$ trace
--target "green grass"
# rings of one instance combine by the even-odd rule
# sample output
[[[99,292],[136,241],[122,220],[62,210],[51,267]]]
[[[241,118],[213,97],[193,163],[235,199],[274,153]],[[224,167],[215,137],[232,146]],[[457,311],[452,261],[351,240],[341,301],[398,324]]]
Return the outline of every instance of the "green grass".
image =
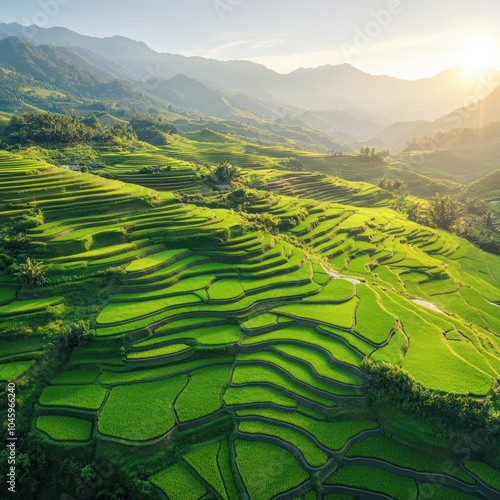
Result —
[[[234,481],[233,472],[233,463],[230,454],[230,448],[229,439],[225,439],[220,442],[220,447],[217,458],[220,473],[225,485],[226,493],[229,500],[239,497],[239,493]]]
[[[165,283],[161,289],[155,289],[148,291],[146,287],[144,287],[144,291],[132,293],[120,293],[115,295],[114,298],[121,301],[128,301],[152,299],[181,294],[189,292],[194,292],[203,290],[213,281],[214,277],[212,276],[197,276],[186,279],[183,279],[178,282],[173,281],[169,284]]]
[[[313,423],[309,421],[308,423],[310,432],[314,434],[322,444],[332,450],[339,450],[351,439],[364,431],[376,429],[378,426],[375,422],[367,421],[345,421]]]
[[[210,287],[208,291],[209,298],[212,300],[227,300],[236,299],[241,296],[245,293],[239,281],[235,280],[219,280],[214,282]]]
[[[229,387],[224,394],[224,400],[226,404],[231,406],[242,405],[251,403],[258,404],[274,404],[280,406],[292,408],[296,407],[298,404],[295,400],[282,394],[275,389],[266,387],[252,386],[244,386],[242,387]]]
[[[45,406],[55,406],[68,407],[86,410],[98,410],[104,401],[108,390],[98,385],[57,385],[46,387],[41,393],[39,401],[40,405]]]
[[[148,480],[156,486],[171,499],[180,500],[198,500],[205,495],[206,491],[202,485],[189,471],[179,464],[175,464],[151,476]]]
[[[34,357],[34,353],[43,352],[44,348],[44,343],[42,338],[38,336],[31,336],[31,337],[8,339],[3,340],[1,343],[0,359],[4,359],[13,356],[23,356]]]
[[[171,345],[165,346],[145,351],[135,352],[129,352],[127,355],[127,359],[136,360],[153,358],[176,354],[189,350],[191,346],[184,344],[175,344]]]
[[[62,297],[50,297],[48,298],[44,298],[27,300],[23,301],[15,301],[10,303],[6,305],[0,306],[0,316],[5,316],[30,313],[42,310],[60,303],[65,299]]]
[[[309,304],[301,303],[290,305],[282,306],[274,309],[275,312],[287,314],[293,317],[302,318],[324,323],[348,329],[352,328],[354,319],[354,315],[358,301],[357,299],[351,299],[350,301],[339,304]]]
[[[65,370],[52,379],[51,383],[55,385],[85,384],[91,384],[96,381],[100,371],[98,367],[97,368],[76,370]]]
[[[361,298],[356,314],[356,323],[355,330],[369,340],[377,344],[379,344],[387,340],[391,331],[394,327],[396,318],[383,309],[375,292],[367,285],[360,284],[357,288],[357,295]]]
[[[156,253],[152,255],[146,257],[140,258],[132,262],[127,266],[126,271],[129,273],[148,270],[153,269],[158,266],[163,265],[167,262],[172,260],[181,255],[185,254],[187,250],[177,250],[168,250],[161,252]]]
[[[196,372],[190,376],[188,384],[180,394],[175,404],[175,410],[181,422],[191,421],[205,416],[215,412],[221,408],[222,404],[222,395],[224,390],[229,383],[230,366],[216,366],[200,371]]]
[[[390,341],[387,345],[373,352],[374,353],[370,357],[376,361],[399,365],[402,361],[402,349],[407,344],[407,340],[404,334],[400,331],[396,331],[394,335]]]
[[[242,409],[238,410],[238,416],[257,416],[265,418],[272,422],[284,422],[290,424],[311,434],[322,444],[333,451],[340,450],[346,444],[348,440],[367,430],[376,429],[378,425],[374,422],[368,421],[335,421],[329,422],[322,419],[321,415],[309,416],[299,411],[283,411],[266,408],[259,409]]]
[[[326,407],[331,407],[335,406],[335,402],[331,399],[317,395],[308,389],[298,384],[296,379],[289,375],[277,370],[274,366],[262,366],[257,364],[253,364],[251,359],[248,364],[241,365],[237,365],[233,373],[232,384],[242,385],[247,384],[263,384],[267,383],[283,389],[287,391],[292,395],[300,396],[304,398],[317,403]]]
[[[235,444],[236,452],[236,464],[248,491],[250,498],[261,499],[271,498],[278,494],[287,492],[305,482],[310,477],[294,456],[286,450],[275,445],[266,443],[237,440]]]
[[[366,342],[366,341],[350,332],[337,328],[327,325],[322,324],[319,331],[324,332],[325,335],[329,335],[336,339],[342,339],[346,341],[350,347],[360,352],[362,356],[369,356],[376,348]]]
[[[257,420],[245,420],[240,422],[238,428],[240,433],[253,434],[260,434],[275,437],[285,442],[289,443],[300,451],[309,465],[313,467],[318,467],[324,465],[328,458],[327,454],[323,451],[312,441],[299,432],[289,428],[268,422],[264,422]]]
[[[314,282],[318,284],[323,286],[327,284],[330,280],[331,279],[329,275],[323,272],[317,272],[315,271],[313,278]]]
[[[73,349],[66,367],[51,380],[41,396],[37,425],[44,425],[52,438],[64,440],[86,425],[93,431],[91,422],[65,423],[65,417],[46,418],[45,412],[59,412],[53,405],[92,411],[98,419],[96,432],[105,452],[112,436],[150,448],[154,464],[165,446],[163,437],[176,427],[176,420],[183,423],[210,416],[219,409],[236,416],[242,432],[272,434],[300,448],[310,466],[324,463],[325,455],[315,443],[336,452],[365,430],[377,429],[377,422],[358,420],[366,417],[366,397],[340,402],[338,395],[359,394],[359,370],[363,356],[400,365],[427,388],[456,394],[487,395],[500,373],[496,333],[500,326],[497,308],[487,302],[500,301],[500,260],[445,232],[419,226],[386,207],[387,197],[376,202],[377,187],[304,172],[288,172],[272,168],[282,157],[297,156],[310,167],[330,171],[336,161],[346,162],[352,170],[346,174],[375,179],[392,172],[393,164],[374,165],[349,155],[341,159],[278,147],[257,145],[215,133],[198,132],[173,138],[167,147],[134,153],[102,150],[108,170],[131,184],[62,171],[41,161],[16,158],[0,151],[0,216],[4,221],[25,214],[32,202],[43,209],[46,223],[28,232],[35,243],[47,243],[48,286],[41,290],[18,290],[4,278],[0,287],[0,330],[8,333],[0,342],[0,378],[12,379],[46,352],[46,334],[82,316],[98,323],[99,341]],[[253,498],[269,498],[308,478],[295,459],[287,466],[287,451],[261,443],[248,443],[242,437],[235,446],[250,448],[231,463],[230,451],[237,429],[219,444],[218,429],[209,426],[195,431],[188,445],[178,449],[179,464],[157,475],[170,498],[201,497],[207,492],[185,466],[188,461],[221,497],[239,498],[231,470],[238,466]],[[169,190],[160,194],[132,185],[136,183],[164,190],[189,188],[204,193],[196,175],[207,171],[187,161],[213,162],[225,159],[243,167],[240,180],[269,191],[258,191],[251,210],[292,218],[305,206],[310,215],[290,232],[300,241],[251,229],[240,213],[180,203]],[[412,417],[393,413],[380,416],[380,427],[399,440],[412,443],[412,449],[382,438],[368,438],[352,447],[351,453],[366,453],[421,472],[440,471],[439,459],[415,450],[438,446],[430,429]],[[402,479],[373,467],[364,470],[369,489],[388,488],[387,494],[399,498]],[[334,270],[366,280],[366,285],[329,277],[311,250]],[[151,164],[173,165],[173,171],[159,177],[137,174],[141,166]],[[430,300],[449,314],[444,316],[418,306],[407,297]],[[213,244],[214,232],[225,238],[229,228],[237,229],[239,237]],[[496,482],[496,473],[477,464],[477,474]],[[370,343],[382,344],[396,325],[399,329],[388,345],[377,350]],[[272,331],[258,335],[244,335],[237,324],[243,322],[243,329]],[[449,498],[454,491],[438,487],[436,497]],[[52,308],[62,297],[32,299],[50,294],[64,297],[64,306]],[[154,207],[143,204],[143,196],[155,197]],[[335,474],[357,478],[346,467]],[[119,347],[132,347],[124,360]],[[459,468],[452,474],[470,482]],[[415,481],[406,495],[415,497]],[[105,288],[91,283],[109,280]],[[171,462],[166,460],[156,467],[165,469]],[[309,401],[299,405],[299,395]]]
[[[123,372],[111,371],[104,371],[99,377],[99,383],[107,385],[123,384],[148,381],[155,380],[172,376],[178,374],[191,372],[192,370],[201,369],[214,364],[227,364],[232,362],[233,358],[219,358],[216,360],[199,359],[194,361],[186,362],[179,364],[169,364],[155,368],[127,371]]]
[[[332,279],[320,292],[312,297],[306,298],[305,302],[325,301],[336,302],[347,301],[354,295],[355,291],[353,283],[343,279]]]
[[[441,486],[437,484],[433,483],[419,483],[418,485],[420,494],[420,498],[422,497],[431,498],[435,498],[441,500],[473,500],[478,498],[477,495],[464,493],[454,489],[445,486]]]
[[[154,334],[159,334],[164,332],[168,332],[177,329],[183,330],[190,328],[195,328],[200,325],[203,325],[212,321],[218,318],[208,317],[194,317],[192,318],[188,318],[171,321],[167,324],[163,326],[156,329]],[[134,344],[134,347],[140,347],[148,345],[148,341],[153,343],[154,339],[150,339],[143,342],[138,343]]]
[[[297,284],[306,284],[311,282],[311,271],[310,264],[306,262],[297,270],[273,276],[267,278],[263,277],[258,279],[245,279],[240,281],[240,284],[244,291],[249,293],[251,292],[255,293],[258,290],[267,287],[280,287],[293,286]]]
[[[10,382],[14,381],[20,377],[32,367],[35,362],[34,360],[29,360],[27,361],[16,361],[4,364],[0,364],[0,381]]]
[[[97,322],[102,325],[113,323],[129,321],[149,315],[176,306],[184,306],[188,304],[200,303],[200,298],[192,293],[186,295],[143,301],[116,303],[110,303],[104,308],[97,318]]]
[[[36,428],[45,433],[53,439],[57,441],[72,441],[83,442],[90,441],[92,432],[92,422],[75,418],[62,416],[54,416],[42,415],[37,418],[36,423]]]
[[[311,328],[301,327],[289,327],[269,333],[256,336],[247,337],[243,340],[242,345],[253,345],[261,343],[266,343],[279,345],[284,344],[288,344],[292,341],[306,344],[305,347],[321,347],[331,354],[338,361],[355,366],[360,366],[361,362],[361,358],[351,349],[337,339],[327,334],[320,333]]]
[[[194,302],[191,304],[182,303],[183,299],[178,297],[173,297],[168,300],[173,301],[180,301],[179,307],[171,307],[150,316],[134,320],[124,324],[102,327],[98,328],[97,335],[103,337],[123,334],[132,332],[143,329],[157,322],[171,319],[176,320],[181,314],[192,314],[194,311],[201,316],[206,316],[208,313],[213,312],[221,316],[226,316],[226,313],[236,313],[245,311],[259,303],[259,306],[263,306],[267,301],[273,301],[282,300],[285,298],[295,297],[299,298],[306,294],[314,292],[317,288],[317,284],[311,283],[308,285],[282,289],[270,290],[227,304],[198,304]],[[120,322],[120,314],[128,314],[126,304],[119,304],[115,311],[109,316],[114,315],[113,319]],[[131,304],[135,310],[134,314],[142,314],[142,310],[138,304]],[[196,298],[199,303],[200,299],[198,296],[191,294],[190,296]],[[154,304],[153,308],[158,307]],[[118,304],[112,304],[114,307]]]
[[[222,499],[228,499],[223,479],[220,472],[218,462],[218,456],[221,445],[221,442],[211,442],[195,448],[183,455],[183,459],[205,479],[216,491]]]
[[[331,485],[339,485],[363,489],[363,490],[385,494],[396,499],[411,499],[416,500],[418,491],[416,483],[413,479],[399,476],[385,470],[367,466],[345,466],[336,472],[327,480],[326,484]]]
[[[12,301],[15,300],[17,292],[17,288],[14,287],[0,286],[0,304],[4,304]]]
[[[263,313],[253,317],[246,321],[242,326],[247,329],[255,329],[267,327],[276,325],[278,320],[278,316],[274,314],[267,313]]]
[[[91,250],[77,254],[71,255],[70,257],[66,256],[53,258],[52,262],[60,262],[72,261],[87,260],[97,260],[101,258],[105,258],[111,255],[117,254],[121,254],[128,251],[137,249],[137,244],[141,242],[134,243],[125,243],[117,245],[112,246],[108,246]]]
[[[335,387],[327,379],[326,381],[318,377],[316,372],[312,366],[303,364],[298,362],[297,358],[290,358],[282,354],[286,351],[287,346],[278,346],[278,349],[260,351],[258,353],[244,354],[239,355],[237,359],[238,363],[245,363],[245,365],[241,365],[242,369],[250,364],[259,362],[263,362],[274,367],[280,368],[295,379],[309,385],[310,387],[319,389],[327,393],[341,395],[350,393],[344,389]],[[237,372],[241,377],[240,365],[238,365]],[[251,370],[255,367],[250,366]]]
[[[465,468],[474,474],[481,480],[486,484],[499,491],[500,493],[500,473],[499,471],[484,463],[472,461],[465,461]]]
[[[133,441],[147,441],[164,435],[174,427],[175,423],[172,407],[175,399],[187,382],[187,376],[180,376],[171,379],[153,382],[114,387],[111,392],[100,414],[98,425],[99,432],[106,435]]]
[[[329,358],[324,354],[308,348],[290,344],[292,345],[281,345],[274,348],[276,350],[294,358],[302,360],[307,362],[319,376],[347,384],[358,385],[362,385],[362,380],[356,375],[349,371],[343,370],[332,364]]]
[[[450,348],[446,346],[439,323],[445,320],[441,314],[426,310],[422,313],[414,309],[413,304],[393,293],[384,290],[381,294],[385,306],[396,313],[398,317],[403,317],[404,330],[409,337],[410,345],[403,362],[403,367],[419,382],[431,389],[460,394],[471,394],[483,396],[492,388],[493,378],[457,357]],[[430,370],[428,366],[439,366],[440,370]]]
[[[222,325],[216,326],[202,328],[188,329],[185,331],[167,336],[169,340],[192,340],[201,345],[205,345],[209,346],[214,345],[222,345],[235,343],[239,341],[242,335],[242,333],[237,325]]]
[[[401,467],[423,472],[447,474],[469,484],[474,484],[474,480],[467,474],[456,464],[450,464],[448,460],[438,458],[385,437],[378,436],[376,437],[368,438],[361,442],[353,445],[349,450],[347,454],[348,457],[366,457],[380,459]]]

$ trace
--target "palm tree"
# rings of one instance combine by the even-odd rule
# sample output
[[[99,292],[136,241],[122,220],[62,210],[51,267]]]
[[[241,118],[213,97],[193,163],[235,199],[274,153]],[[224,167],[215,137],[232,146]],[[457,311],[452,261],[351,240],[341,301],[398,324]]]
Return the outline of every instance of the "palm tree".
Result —
[[[437,193],[433,198],[428,211],[430,221],[433,226],[442,229],[449,230],[461,215],[459,204],[454,200],[448,196],[442,196]]]
[[[218,164],[212,174],[213,181],[217,184],[230,184],[239,177],[239,169],[226,161],[221,162],[223,163]]]
[[[41,262],[36,261],[28,257],[25,263],[17,266],[18,271],[16,275],[20,276],[22,282],[28,286],[29,288],[33,288],[37,286],[42,286],[45,281],[45,277],[46,269]]]
[[[493,211],[489,210],[488,210],[478,218],[479,222],[487,229],[493,231],[498,231],[499,229],[499,223],[496,215]]]

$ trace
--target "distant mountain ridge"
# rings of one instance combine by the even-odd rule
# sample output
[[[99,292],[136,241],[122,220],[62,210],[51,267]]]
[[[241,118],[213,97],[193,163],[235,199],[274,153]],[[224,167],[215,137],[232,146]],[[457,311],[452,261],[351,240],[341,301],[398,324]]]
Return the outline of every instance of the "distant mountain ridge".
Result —
[[[200,81],[209,86],[221,90],[246,93],[277,105],[300,107],[306,110],[335,110],[344,111],[350,108],[360,108],[368,112],[379,114],[392,121],[400,120],[431,120],[439,117],[473,94],[478,84],[478,80],[464,78],[455,67],[434,77],[411,81],[385,76],[376,76],[365,73],[347,64],[334,66],[328,65],[314,69],[300,69],[289,74],[282,75],[259,64],[247,61],[231,61],[223,62],[211,59],[157,53],[145,44],[125,37],[115,36],[101,39],[78,34],[64,28],[54,28],[24,27],[15,23],[8,24],[0,23],[0,38],[14,35],[28,38],[32,34],[32,43],[83,47],[121,66],[140,80],[154,79],[167,80],[181,74]],[[494,82],[500,82],[500,72],[492,70],[487,78]]]
[[[25,85],[37,87],[54,92],[63,97],[70,103],[97,100],[105,102],[111,106],[118,106],[144,112],[151,110],[166,110],[168,105],[157,98],[147,94],[129,82],[125,70],[111,61],[105,59],[83,48],[63,47],[55,47],[51,45],[36,46],[19,37],[10,37],[0,41],[0,67],[6,68],[0,79],[0,88],[4,94],[2,103],[9,111],[8,96],[12,104],[29,99],[29,89]],[[57,101],[50,110],[61,112],[66,109],[57,107]]]
[[[396,147],[401,148],[405,146],[407,142],[413,139],[420,139],[461,129],[481,129],[492,123],[500,120],[500,87],[497,87],[495,90],[482,99],[475,97],[474,102],[468,105],[459,107],[448,113],[433,121],[400,122],[392,125],[380,133],[377,137]]]
[[[310,127],[325,131],[331,135],[345,141],[351,142],[357,140],[362,140],[367,137],[375,136],[385,128],[383,124],[373,120],[356,118],[351,114],[343,111],[333,110],[317,110],[319,111],[310,110],[299,115],[296,119],[302,123]]]
[[[35,85],[81,99],[105,100],[110,105],[142,112],[165,110],[205,119],[232,120],[269,131],[291,129],[313,131],[320,143],[340,144],[340,140],[356,149],[363,145],[400,149],[412,140],[453,128],[483,127],[500,116],[500,88],[487,96],[477,110],[472,106],[461,108],[460,103],[466,102],[479,92],[485,95],[500,83],[500,71],[490,71],[480,78],[465,78],[460,68],[452,68],[432,78],[410,81],[387,76],[369,75],[348,64],[326,65],[316,68],[300,68],[286,75],[280,74],[261,65],[248,61],[226,61],[157,53],[144,43],[120,36],[97,38],[79,34],[65,28],[24,27],[15,23],[0,23],[0,65],[16,73],[3,72],[0,76],[0,88],[5,93],[1,103],[23,100],[26,96],[23,89]],[[54,107],[49,110],[64,112],[65,108]],[[455,112],[445,114],[455,107]]]

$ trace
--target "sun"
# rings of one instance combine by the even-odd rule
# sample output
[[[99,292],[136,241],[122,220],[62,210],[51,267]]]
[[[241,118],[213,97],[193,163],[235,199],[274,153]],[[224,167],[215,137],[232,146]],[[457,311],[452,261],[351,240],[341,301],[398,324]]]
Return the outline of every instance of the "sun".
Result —
[[[460,66],[467,72],[471,74],[480,72],[490,67],[495,66],[495,50],[496,48],[493,39],[486,35],[477,35],[464,41],[463,45],[460,51]]]

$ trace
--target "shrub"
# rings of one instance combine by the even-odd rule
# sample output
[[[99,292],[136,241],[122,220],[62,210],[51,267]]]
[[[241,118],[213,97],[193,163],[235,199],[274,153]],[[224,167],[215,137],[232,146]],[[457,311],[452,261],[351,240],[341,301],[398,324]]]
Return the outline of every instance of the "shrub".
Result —
[[[379,364],[366,358],[362,365],[369,385],[368,395],[371,406],[380,408],[395,407],[407,412],[424,418],[440,432],[453,441],[463,441],[471,444],[470,450],[475,450],[475,454],[481,457],[493,450],[498,450],[500,446],[500,416],[495,409],[493,400],[490,395],[483,400],[474,399],[448,393],[440,393],[429,390],[417,382],[404,370],[397,366],[383,363]],[[480,441],[476,436],[483,437]],[[494,452],[491,456],[498,456]]]

